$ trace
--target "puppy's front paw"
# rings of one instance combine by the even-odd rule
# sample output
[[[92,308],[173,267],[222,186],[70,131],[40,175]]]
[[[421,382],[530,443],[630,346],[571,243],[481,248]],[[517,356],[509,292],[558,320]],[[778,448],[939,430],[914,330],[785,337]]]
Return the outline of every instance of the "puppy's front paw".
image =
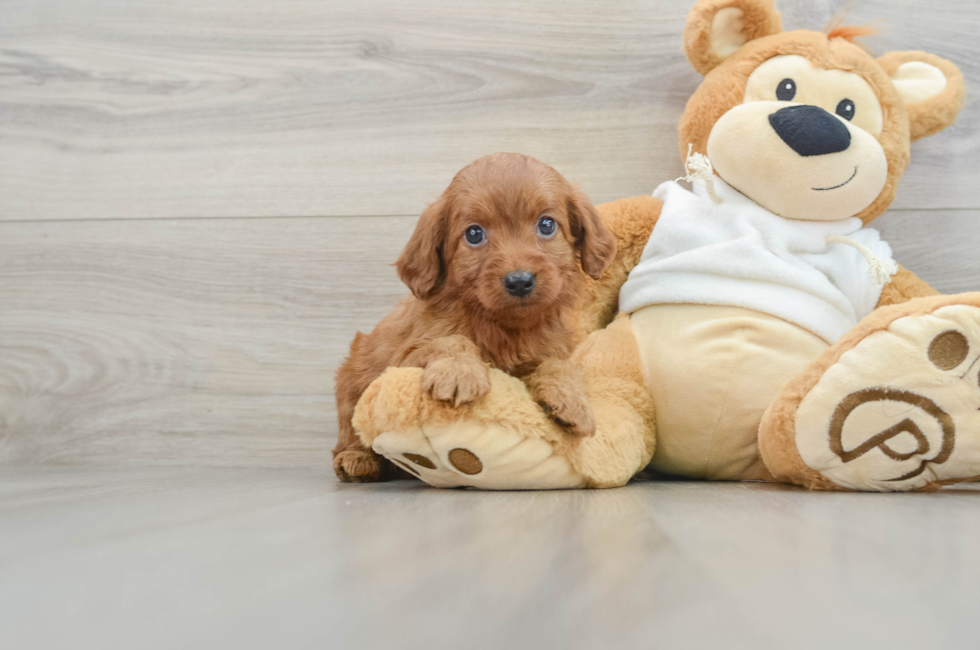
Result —
[[[435,399],[452,403],[456,406],[472,402],[484,396],[490,389],[490,379],[487,365],[475,357],[471,359],[462,359],[455,357],[439,359],[429,363],[423,371],[422,388]]]
[[[585,396],[575,390],[562,390],[559,386],[546,384],[537,387],[535,398],[549,416],[558,424],[566,429],[568,433],[581,437],[589,437],[595,433],[596,426],[593,412]]]
[[[375,482],[381,480],[381,466],[378,456],[371,451],[363,450],[348,450],[340,453],[334,458],[333,465],[337,477],[343,482]]]

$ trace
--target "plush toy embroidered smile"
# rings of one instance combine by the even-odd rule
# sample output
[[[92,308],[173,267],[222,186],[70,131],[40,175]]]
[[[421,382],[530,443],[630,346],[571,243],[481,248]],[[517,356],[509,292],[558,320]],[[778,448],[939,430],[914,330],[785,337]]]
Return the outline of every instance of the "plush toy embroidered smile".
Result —
[[[600,206],[604,221],[619,241],[618,257],[600,281],[590,283],[591,301],[581,311],[583,334],[593,330],[574,352],[595,415],[596,435],[571,441],[549,420],[519,381],[494,371],[488,396],[461,409],[429,399],[420,389],[419,369],[390,369],[370,387],[358,405],[354,423],[365,445],[412,468],[429,485],[504,488],[617,487],[647,466],[671,475],[712,479],[785,481],[815,489],[886,491],[926,490],[980,476],[980,292],[943,297],[893,260],[891,249],[868,224],[887,210],[910,159],[909,141],[930,136],[953,123],[965,96],[963,77],[953,64],[924,52],[894,52],[876,59],[853,41],[862,28],[784,32],[771,0],[701,0],[689,16],[684,42],[690,62],[706,78],[689,101],[679,127],[681,153],[689,162],[691,189],[675,181],[662,184],[653,195]]]

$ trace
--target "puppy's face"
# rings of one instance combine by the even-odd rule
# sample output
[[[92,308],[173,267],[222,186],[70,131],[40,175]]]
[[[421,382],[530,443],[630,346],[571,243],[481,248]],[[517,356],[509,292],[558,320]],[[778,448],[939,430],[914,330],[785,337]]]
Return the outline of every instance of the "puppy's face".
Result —
[[[568,283],[576,281],[578,261],[567,206],[572,195],[554,174],[531,165],[502,164],[466,175],[455,193],[443,254],[446,267],[445,290],[494,313],[513,310],[524,311],[552,304],[567,294]]]
[[[571,305],[580,275],[578,266],[597,278],[615,254],[615,244],[591,203],[556,171],[534,159],[517,154],[496,154],[479,159],[461,171],[440,199],[426,211],[398,264],[400,276],[419,298],[427,298],[437,293],[444,298],[459,300],[499,321],[516,321],[533,316],[536,311],[559,304]]]

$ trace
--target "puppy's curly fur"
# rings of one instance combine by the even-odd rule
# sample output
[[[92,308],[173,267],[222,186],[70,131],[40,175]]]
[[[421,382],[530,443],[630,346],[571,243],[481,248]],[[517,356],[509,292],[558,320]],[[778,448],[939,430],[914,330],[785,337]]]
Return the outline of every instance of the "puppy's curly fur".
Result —
[[[498,153],[478,159],[459,172],[441,197],[424,212],[396,265],[400,278],[413,292],[368,335],[358,333],[335,379],[340,436],[334,452],[334,468],[340,480],[360,482],[389,479],[401,471],[363,446],[352,427],[353,408],[368,385],[390,366],[423,367],[423,387],[436,399],[462,404],[478,399],[488,391],[490,366],[527,379],[530,389],[554,419],[575,435],[592,435],[594,420],[576,371],[566,360],[576,342],[571,315],[582,294],[584,274],[598,279],[615,256],[616,243],[588,198],[551,167],[522,154]],[[505,290],[504,276],[516,272],[532,273],[535,278],[533,291],[520,298]],[[479,226],[484,238],[476,244],[467,241],[466,232],[474,226]],[[543,218],[552,218],[558,229],[550,236],[539,227]]]

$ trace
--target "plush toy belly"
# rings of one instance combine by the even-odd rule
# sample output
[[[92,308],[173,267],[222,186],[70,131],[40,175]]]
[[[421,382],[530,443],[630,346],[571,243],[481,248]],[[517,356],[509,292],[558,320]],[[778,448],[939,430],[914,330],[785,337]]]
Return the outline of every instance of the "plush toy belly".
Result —
[[[630,320],[638,343],[645,379],[656,408],[656,451],[650,467],[664,473],[693,478],[744,480],[769,478],[758,451],[758,430],[763,413],[786,383],[801,372],[827,348],[827,343],[803,328],[762,312],[736,307],[678,304],[648,306],[633,313]]]

